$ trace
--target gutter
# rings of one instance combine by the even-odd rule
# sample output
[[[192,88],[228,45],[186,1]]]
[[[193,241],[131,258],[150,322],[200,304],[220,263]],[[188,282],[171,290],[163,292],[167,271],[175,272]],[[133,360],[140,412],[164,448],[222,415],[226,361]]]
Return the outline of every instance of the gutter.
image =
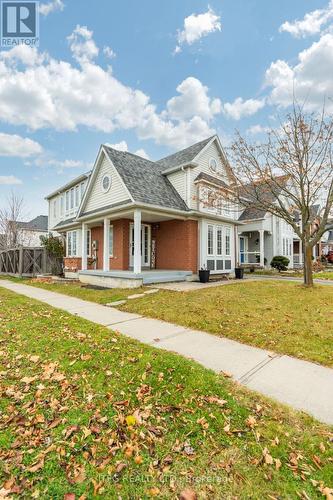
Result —
[[[199,166],[199,163],[195,162],[189,162],[191,163],[186,163],[178,165],[174,167],[171,167],[161,172],[162,175],[167,175],[180,170],[184,170],[184,168],[194,168]]]

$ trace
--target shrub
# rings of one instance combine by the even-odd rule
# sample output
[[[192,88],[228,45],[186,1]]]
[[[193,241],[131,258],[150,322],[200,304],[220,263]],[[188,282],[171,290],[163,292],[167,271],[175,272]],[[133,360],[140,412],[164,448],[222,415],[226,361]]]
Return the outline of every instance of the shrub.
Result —
[[[289,263],[290,262],[288,258],[284,256],[274,256],[272,260],[270,266],[278,270],[279,272],[287,270]]]

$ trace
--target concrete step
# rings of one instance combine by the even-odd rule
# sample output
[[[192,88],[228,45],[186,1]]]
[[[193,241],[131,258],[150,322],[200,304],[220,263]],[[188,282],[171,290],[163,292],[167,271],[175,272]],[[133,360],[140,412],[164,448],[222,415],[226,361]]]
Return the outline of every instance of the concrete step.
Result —
[[[171,274],[165,275],[167,274],[161,275],[155,275],[157,274],[150,276],[145,276],[143,279],[143,284],[145,285],[157,283],[178,282],[186,281],[186,277],[187,275],[174,274],[170,275]]]

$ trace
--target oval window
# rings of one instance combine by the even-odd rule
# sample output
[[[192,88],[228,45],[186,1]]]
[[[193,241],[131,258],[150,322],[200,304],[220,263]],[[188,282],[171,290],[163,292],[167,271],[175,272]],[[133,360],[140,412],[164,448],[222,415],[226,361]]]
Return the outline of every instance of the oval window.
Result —
[[[217,170],[218,166],[217,162],[215,158],[211,158],[209,162],[209,166],[212,172],[213,170],[214,174]]]
[[[105,193],[108,192],[111,186],[111,179],[110,175],[104,175],[102,179],[102,188]]]

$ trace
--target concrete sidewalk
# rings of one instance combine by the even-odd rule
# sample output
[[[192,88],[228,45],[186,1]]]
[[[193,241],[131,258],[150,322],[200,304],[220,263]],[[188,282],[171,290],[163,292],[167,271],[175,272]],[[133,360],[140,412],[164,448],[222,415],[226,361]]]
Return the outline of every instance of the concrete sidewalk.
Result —
[[[104,326],[152,346],[175,352],[192,359],[217,372],[229,372],[235,380],[246,386],[300,410],[304,410],[322,422],[333,424],[333,370],[316,364],[281,355],[202,332],[189,329],[176,325],[120,311],[116,309],[34,287],[1,279],[0,286],[25,296],[30,297],[62,310]]]

